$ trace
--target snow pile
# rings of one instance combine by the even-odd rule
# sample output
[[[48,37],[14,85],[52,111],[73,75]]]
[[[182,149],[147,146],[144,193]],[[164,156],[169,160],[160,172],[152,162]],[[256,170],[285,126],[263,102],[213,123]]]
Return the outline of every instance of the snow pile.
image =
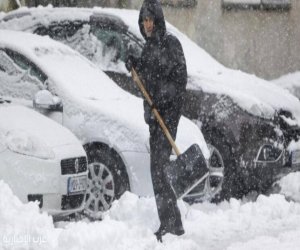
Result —
[[[300,202],[300,172],[295,172],[297,173],[291,173],[288,175],[282,178],[279,182],[281,189],[280,193],[286,196],[286,197],[298,202]]]
[[[104,214],[102,221],[90,222],[86,220],[68,223],[62,222],[57,223],[55,228],[52,223],[51,217],[39,213],[37,203],[22,204],[12,193],[7,185],[0,181],[0,236],[0,249],[47,249],[68,250],[90,249],[121,250],[125,249],[138,250],[148,249],[181,250],[196,250],[200,249],[209,250],[243,250],[264,249],[280,250],[285,249],[294,250],[299,249],[300,241],[300,203],[289,202],[281,195],[259,196],[256,202],[244,202],[235,199],[216,205],[207,202],[190,206],[182,201],[178,202],[181,212],[184,226],[186,233],[179,237],[169,234],[163,237],[163,243],[158,243],[153,233],[158,228],[159,224],[154,198],[139,198],[133,194],[126,192],[119,201],[115,201],[111,209]],[[44,237],[45,242],[39,244],[31,242],[29,246],[22,243],[16,243],[10,244],[4,241],[4,236],[9,239],[14,236],[19,237],[27,234],[32,237]],[[300,176],[296,175],[294,179],[289,179],[295,184],[299,182]],[[299,194],[299,183],[297,189],[290,190]]]
[[[38,202],[31,202],[27,204],[23,204],[16,196],[14,196],[9,186],[0,180],[0,249],[51,249],[57,244],[56,239],[61,230],[61,229],[54,230],[52,218],[45,213],[40,213],[38,205]],[[40,242],[42,238],[45,243]]]

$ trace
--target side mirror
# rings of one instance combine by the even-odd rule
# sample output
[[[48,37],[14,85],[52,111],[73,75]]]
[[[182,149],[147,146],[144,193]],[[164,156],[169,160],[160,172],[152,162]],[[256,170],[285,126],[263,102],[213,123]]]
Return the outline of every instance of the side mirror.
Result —
[[[60,98],[56,96],[54,96],[47,90],[42,90],[38,92],[37,92],[34,98],[33,102],[33,106],[38,109],[42,109],[52,111],[63,111],[63,106]]]

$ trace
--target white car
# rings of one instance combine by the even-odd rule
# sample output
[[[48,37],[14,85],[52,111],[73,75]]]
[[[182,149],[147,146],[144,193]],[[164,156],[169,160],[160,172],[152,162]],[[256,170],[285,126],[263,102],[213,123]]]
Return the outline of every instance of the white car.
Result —
[[[84,201],[87,184],[87,160],[85,152],[77,138],[68,130],[55,122],[28,108],[9,103],[0,98],[0,179],[7,183],[10,187],[15,195],[24,203],[32,201],[39,201],[39,207],[57,219],[84,209]]]
[[[0,35],[0,92],[19,101],[19,103],[35,109],[62,124],[73,132],[80,139],[87,154],[89,174],[86,207],[87,211],[91,213],[107,210],[115,198],[119,198],[127,189],[140,196],[153,195],[153,191],[150,173],[150,159],[148,143],[149,133],[148,127],[144,121],[143,100],[128,93],[118,86],[100,70],[77,52],[64,45],[46,37],[26,33],[1,30]],[[178,148],[183,152],[195,142],[199,145],[207,161],[213,159],[212,163],[221,176],[223,169],[222,160],[217,152],[209,149],[198,127],[188,119],[181,117],[176,140]],[[199,196],[213,196],[219,189],[221,182],[210,188],[210,177],[193,192],[193,197]]]

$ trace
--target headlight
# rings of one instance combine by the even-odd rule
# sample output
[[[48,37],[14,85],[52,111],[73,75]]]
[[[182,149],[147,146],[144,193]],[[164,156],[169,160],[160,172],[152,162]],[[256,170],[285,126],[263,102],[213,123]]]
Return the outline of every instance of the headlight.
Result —
[[[273,161],[273,162],[278,160],[280,157],[283,151],[283,150],[279,148],[269,144],[262,146],[259,151],[258,156],[258,161],[266,161],[270,162]]]
[[[8,148],[12,151],[17,153],[35,157],[45,159],[54,159],[55,156],[53,151],[44,143],[40,140],[34,136],[27,133],[27,132],[20,130],[12,130],[7,133],[6,140],[6,144]]]

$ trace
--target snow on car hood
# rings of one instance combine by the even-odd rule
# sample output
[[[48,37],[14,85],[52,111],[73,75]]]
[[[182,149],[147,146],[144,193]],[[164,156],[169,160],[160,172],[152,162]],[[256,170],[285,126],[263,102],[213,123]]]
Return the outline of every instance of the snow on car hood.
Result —
[[[300,98],[300,72],[293,72],[295,73],[291,73],[284,75],[277,79],[272,80],[272,82],[281,87],[288,90],[289,91],[294,95],[299,98]]]
[[[53,121],[38,113],[37,112],[21,106],[9,104],[0,104],[0,117],[4,117],[4,119],[0,119],[0,140],[3,142],[7,133],[13,133],[16,135],[27,135],[32,136],[51,148],[71,144],[79,144],[77,138],[69,131],[65,128]]]
[[[87,131],[89,138],[80,137],[80,139],[88,139],[94,137],[98,137],[108,139],[110,145],[117,145],[120,150],[127,150],[146,151],[145,143],[149,136],[148,126],[144,122],[144,115],[142,99],[136,97],[126,92],[117,85],[105,74],[85,58],[75,51],[63,44],[46,37],[20,32],[2,30],[0,33],[0,48],[3,47],[9,48],[24,55],[41,68],[41,69],[49,78],[49,90],[61,97],[64,105],[64,111],[69,117],[84,116],[77,120],[76,127],[70,129],[78,135]],[[184,151],[193,143],[197,143],[202,150],[207,159],[209,156],[209,152],[201,132],[195,124],[183,117],[180,122],[178,130],[177,143],[180,150]]]

